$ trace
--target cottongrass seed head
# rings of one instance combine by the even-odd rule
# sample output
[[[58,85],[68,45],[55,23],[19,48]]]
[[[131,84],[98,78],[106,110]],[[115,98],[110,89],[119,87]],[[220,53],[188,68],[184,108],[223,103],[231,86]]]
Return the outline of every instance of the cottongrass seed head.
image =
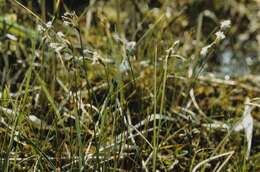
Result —
[[[217,41],[218,40],[222,40],[226,38],[225,34],[223,33],[225,32],[219,31],[215,33]]]
[[[225,20],[221,22],[221,27],[220,25],[221,30],[224,30],[231,27],[231,21],[229,20]]]

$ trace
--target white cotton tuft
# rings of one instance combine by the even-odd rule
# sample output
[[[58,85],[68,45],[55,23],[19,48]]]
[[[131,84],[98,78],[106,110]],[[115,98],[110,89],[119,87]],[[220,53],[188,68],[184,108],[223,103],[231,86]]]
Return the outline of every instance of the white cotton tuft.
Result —
[[[225,34],[221,31],[219,31],[215,33],[216,36],[218,40],[222,40],[226,38]]]
[[[223,30],[231,27],[231,21],[229,20],[225,20],[221,22],[221,24],[220,28]]]
[[[205,56],[209,53],[208,52],[209,48],[211,48],[211,45],[206,45],[208,46],[203,47],[200,52],[200,55]]]
[[[53,22],[49,21],[46,23],[46,27],[50,29],[52,27],[52,23]]]

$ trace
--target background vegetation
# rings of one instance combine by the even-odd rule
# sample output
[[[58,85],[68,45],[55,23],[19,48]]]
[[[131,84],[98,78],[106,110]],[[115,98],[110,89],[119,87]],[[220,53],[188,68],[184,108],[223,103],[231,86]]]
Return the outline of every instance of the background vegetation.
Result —
[[[214,0],[210,1],[198,0],[108,0],[104,1],[90,0],[58,0],[54,1],[40,0],[0,0],[0,154],[0,171],[159,171],[260,171],[260,119],[259,112],[260,82],[259,69],[260,55],[260,0]]]

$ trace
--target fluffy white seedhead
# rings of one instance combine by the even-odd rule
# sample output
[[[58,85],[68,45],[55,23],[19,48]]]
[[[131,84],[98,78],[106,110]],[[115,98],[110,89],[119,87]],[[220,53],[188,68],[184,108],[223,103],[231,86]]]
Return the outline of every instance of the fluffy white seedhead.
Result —
[[[208,46],[203,47],[200,52],[201,57],[202,56],[206,56],[208,53],[208,51],[211,47],[211,45],[206,45]]]
[[[229,20],[225,20],[221,22],[221,24],[220,28],[223,30],[224,30],[231,27],[231,21]]]
[[[136,47],[136,42],[134,41],[129,41],[131,42],[126,42],[126,50],[130,52],[134,51]]]
[[[75,26],[73,27],[77,26],[77,22],[78,18],[75,12],[76,11],[71,11],[73,12],[67,12],[62,16],[63,24],[66,26]]]
[[[215,34],[217,38],[215,39],[222,40],[226,38],[226,37],[224,33],[225,32],[219,31],[215,33]]]
[[[46,26],[49,30],[52,26],[52,23],[53,22],[49,21],[46,23]]]
[[[42,33],[46,30],[45,29],[42,25],[38,24],[40,25],[37,25],[37,31],[41,33]]]

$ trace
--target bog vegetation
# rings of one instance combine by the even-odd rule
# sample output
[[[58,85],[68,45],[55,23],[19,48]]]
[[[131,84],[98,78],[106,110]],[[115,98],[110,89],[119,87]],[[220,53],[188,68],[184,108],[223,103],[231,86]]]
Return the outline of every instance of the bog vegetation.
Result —
[[[0,154],[0,171],[155,171],[239,171],[243,172],[260,170],[260,44],[260,0],[228,0],[224,1],[182,0],[131,0],[127,1],[121,0],[50,1],[0,0]]]

